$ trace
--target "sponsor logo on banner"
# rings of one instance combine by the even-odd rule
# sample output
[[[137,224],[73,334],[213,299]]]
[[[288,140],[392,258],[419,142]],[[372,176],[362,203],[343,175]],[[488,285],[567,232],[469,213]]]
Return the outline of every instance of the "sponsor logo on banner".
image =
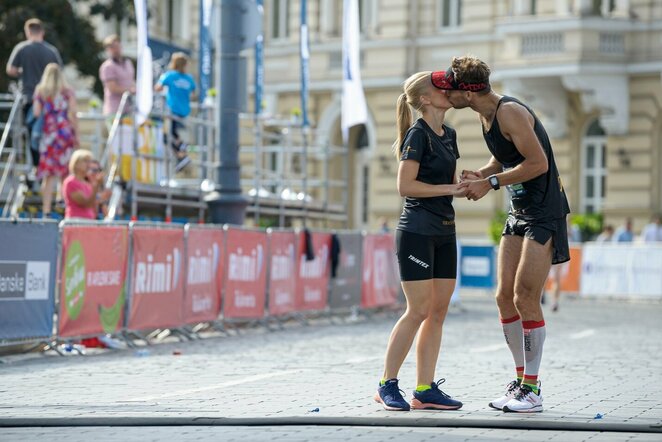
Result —
[[[49,291],[50,263],[46,261],[0,261],[0,301],[5,300],[47,300]]]
[[[65,307],[69,317],[73,320],[77,319],[83,307],[86,284],[85,265],[85,256],[80,241],[73,241],[68,249],[65,261]]]
[[[181,254],[178,248],[173,248],[172,253],[166,254],[166,260],[161,262],[155,261],[152,254],[148,254],[146,262],[140,260],[136,264],[136,268],[134,290],[134,294],[159,293],[169,293],[178,286],[181,268]]]
[[[244,254],[242,248],[238,248],[236,253],[230,253],[228,258],[229,260],[229,268],[228,279],[235,281],[254,281],[258,279],[261,272],[264,261],[264,249],[262,245],[257,245],[256,248],[252,249],[249,254]]]
[[[327,267],[329,252],[328,246],[325,243],[319,250],[314,259],[307,262],[305,254],[300,256],[299,275],[302,280],[309,279],[319,279],[324,278]],[[321,301],[323,296],[321,289],[317,287],[304,286],[303,301],[306,303],[313,303]]]
[[[216,270],[218,267],[220,256],[220,249],[218,244],[214,243],[207,249],[203,255],[200,249],[196,249],[193,256],[189,256],[188,263],[187,284],[190,289],[195,290],[192,286],[199,285],[205,286],[212,283],[216,275]],[[194,313],[200,313],[210,311],[214,306],[213,298],[211,300],[212,293],[193,293],[191,299],[191,311]]]
[[[462,259],[462,271],[464,275],[469,276],[490,276],[491,262],[489,258],[485,256],[467,256]]]
[[[295,267],[294,263],[295,249],[294,244],[289,244],[283,254],[274,254],[271,259],[271,279],[272,283],[282,281],[286,281],[290,280],[294,277]],[[293,292],[287,288],[278,286],[274,289],[273,300],[274,306],[279,307],[290,305],[293,301]]]

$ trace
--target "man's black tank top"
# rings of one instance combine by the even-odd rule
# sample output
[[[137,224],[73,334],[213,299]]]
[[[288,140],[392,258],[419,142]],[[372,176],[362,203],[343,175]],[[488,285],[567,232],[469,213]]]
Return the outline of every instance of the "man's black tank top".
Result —
[[[564,218],[570,211],[568,203],[555,161],[549,137],[540,121],[531,108],[515,98],[503,95],[497,106],[497,111],[502,103],[515,102],[525,107],[534,119],[534,131],[546,155],[548,163],[548,169],[546,173],[520,184],[506,186],[511,195],[510,213],[523,220],[530,221],[543,221]],[[524,159],[513,143],[505,138],[500,129],[496,113],[489,131],[482,130],[488,148],[497,161],[502,164],[504,171],[519,165]]]

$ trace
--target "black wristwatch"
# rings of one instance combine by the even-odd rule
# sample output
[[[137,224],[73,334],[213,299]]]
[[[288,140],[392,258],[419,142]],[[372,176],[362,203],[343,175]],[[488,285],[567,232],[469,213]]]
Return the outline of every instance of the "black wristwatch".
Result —
[[[494,190],[499,190],[500,186],[498,178],[495,174],[488,176],[488,181],[491,186]]]

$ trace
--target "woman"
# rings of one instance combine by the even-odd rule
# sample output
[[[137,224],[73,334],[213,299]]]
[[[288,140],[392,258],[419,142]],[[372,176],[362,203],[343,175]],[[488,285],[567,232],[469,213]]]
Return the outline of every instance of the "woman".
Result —
[[[43,216],[48,217],[51,211],[54,188],[56,180],[62,181],[68,173],[67,167],[71,154],[78,142],[76,136],[77,129],[76,102],[74,93],[67,85],[63,77],[60,67],[57,63],[51,63],[46,66],[40,82],[36,87],[33,102],[33,113],[36,118],[43,114],[43,123],[42,136],[39,149],[40,153],[37,177],[42,180]]]
[[[89,182],[87,178],[90,164],[93,159],[91,152],[87,150],[81,149],[75,151],[71,156],[69,164],[69,169],[70,175],[64,180],[63,187],[63,195],[65,202],[65,219],[74,218],[97,219],[97,196],[103,185],[103,180],[99,179]]]
[[[431,80],[432,72],[419,72],[405,80],[404,89],[397,102],[397,124],[398,136],[393,146],[400,163],[397,180],[398,192],[406,199],[396,232],[396,246],[403,288],[407,302],[407,309],[392,331],[386,352],[384,373],[375,400],[383,405],[386,410],[407,411],[410,407],[398,387],[398,372],[412,345],[415,335],[419,333],[416,349],[417,361],[417,386],[410,406],[415,409],[455,410],[463,405],[438,389],[443,380],[434,383],[435,368],[440,347],[443,324],[455,285],[457,254],[452,196],[465,196],[464,190],[460,190],[456,176],[456,161],[459,157],[454,130],[443,124],[446,111],[452,107],[443,90],[434,87]],[[411,107],[423,116],[413,123]]]

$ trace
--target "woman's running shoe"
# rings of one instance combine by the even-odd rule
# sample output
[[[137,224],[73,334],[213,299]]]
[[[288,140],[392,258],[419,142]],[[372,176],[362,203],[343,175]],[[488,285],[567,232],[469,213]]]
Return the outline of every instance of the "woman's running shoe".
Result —
[[[441,378],[438,382],[430,384],[431,388],[422,392],[416,391],[413,392],[414,399],[413,397],[411,404],[412,409],[445,410],[456,410],[462,407],[462,402],[452,399],[450,396],[439,389],[439,385],[443,384],[446,380]]]
[[[380,385],[374,399],[376,402],[381,403],[385,410],[392,411],[410,411],[410,406],[403,396],[403,391],[399,389],[397,378],[386,381],[385,385]]]

